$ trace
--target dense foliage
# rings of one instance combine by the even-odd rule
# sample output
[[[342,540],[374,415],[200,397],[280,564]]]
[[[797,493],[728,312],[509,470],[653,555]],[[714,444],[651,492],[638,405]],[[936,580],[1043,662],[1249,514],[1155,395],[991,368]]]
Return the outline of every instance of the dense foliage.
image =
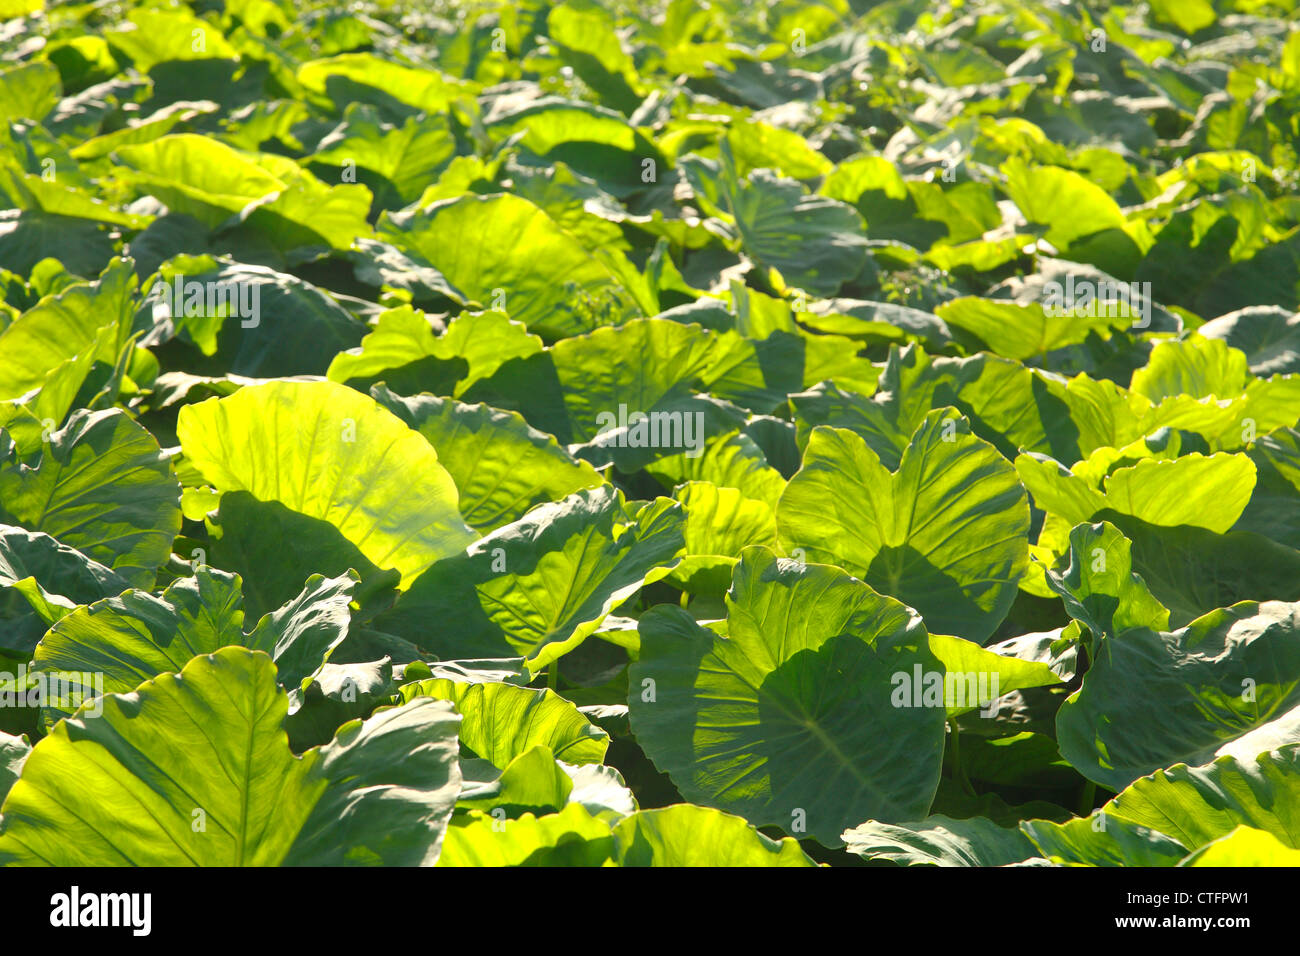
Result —
[[[285,0],[81,3],[0,0],[0,862],[14,864],[832,865],[1227,865],[1300,862],[1300,43],[1293,0],[1152,0],[1144,4],[895,0],[295,4]]]

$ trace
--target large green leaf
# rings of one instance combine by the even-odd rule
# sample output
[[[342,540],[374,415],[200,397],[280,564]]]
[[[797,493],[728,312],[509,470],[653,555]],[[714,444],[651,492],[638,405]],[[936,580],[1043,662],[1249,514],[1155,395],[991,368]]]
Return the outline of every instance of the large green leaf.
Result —
[[[14,736],[0,732],[0,805],[20,775],[23,766],[32,749],[30,744],[25,737]]]
[[[483,811],[473,811],[470,821],[449,827],[437,865],[441,867],[467,866],[488,867],[513,866],[600,866],[610,859],[614,851],[613,838],[609,825],[593,816],[579,804],[568,804],[560,812],[538,816],[528,812],[515,819],[500,820]]]
[[[1229,834],[1237,827],[1246,826],[1270,833],[1291,849],[1300,848],[1300,749],[1294,746],[1246,757],[1223,755],[1207,766],[1195,767],[1176,765],[1135,780],[1103,808],[1108,817],[1123,819],[1167,834],[1193,850]]]
[[[441,386],[446,378],[455,377],[454,394],[460,395],[478,379],[491,375],[503,362],[541,352],[543,342],[500,312],[464,312],[452,320],[441,335],[435,335],[432,320],[409,306],[384,310],[378,317],[371,332],[363,339],[360,347],[336,354],[329,365],[328,378],[357,387],[381,381],[400,395],[423,391],[445,394]]]
[[[1104,815],[1095,815],[1090,818],[1078,818],[1062,823],[1045,820],[1022,821],[1020,829],[1034,845],[1040,855],[1054,862],[1090,866],[1174,866],[1187,855],[1188,848],[1165,833],[1121,819],[1112,819]]]
[[[1248,599],[1293,601],[1300,600],[1300,552],[1256,533],[1235,531],[1217,535],[1202,528],[1183,526],[1172,528],[1153,526],[1129,517],[1110,515],[1132,543],[1132,563],[1153,594],[1169,611],[1171,625],[1179,628],[1207,612]]]
[[[484,533],[518,520],[536,504],[560,500],[575,492],[600,485],[604,479],[587,463],[574,459],[551,436],[530,427],[518,414],[424,394],[404,399],[377,385],[371,393],[379,402],[427,439],[458,488],[460,513],[468,525]]]
[[[9,514],[9,523],[46,533],[116,572],[134,586],[152,586],[157,568],[165,561],[181,525],[180,487],[171,465],[152,435],[119,409],[94,412],[79,410],[71,416],[64,428],[52,433],[42,451],[27,461],[3,460],[4,450],[0,446],[0,512]]]
[[[1054,349],[1084,341],[1093,329],[1102,329],[1132,322],[1131,318],[1047,310],[1037,303],[1025,304],[970,296],[952,300],[937,307],[934,313],[949,325],[966,330],[979,338],[997,355],[1019,360],[1042,356]]]
[[[635,300],[603,263],[533,204],[517,196],[504,194],[488,196],[468,196],[409,212],[383,214],[378,227],[379,236],[438,270],[455,286],[483,306],[501,309],[536,333],[551,338],[578,333],[630,317],[636,311]]]
[[[1061,249],[1068,248],[1080,238],[1107,229],[1124,229],[1126,219],[1118,204],[1101,188],[1077,172],[1050,166],[1032,167],[1016,157],[1002,167],[1007,179],[1006,190],[1028,221],[1047,226],[1046,239]]]
[[[1016,459],[1016,470],[1039,508],[1072,524],[1090,521],[1101,511],[1109,509],[1154,525],[1169,527],[1189,525],[1221,534],[1229,530],[1248,504],[1257,477],[1254,463],[1245,454],[1192,454],[1170,459],[1146,458],[1108,473],[1098,485],[1079,473],[1085,461],[1069,469],[1044,455],[1024,454]]]
[[[439,114],[409,117],[401,126],[393,127],[384,122],[377,109],[366,103],[353,103],[346,110],[343,122],[320,141],[308,162],[328,165],[345,170],[359,168],[363,171],[359,178],[374,190],[382,208],[395,208],[416,199],[456,153],[456,144],[446,116]]]
[[[60,364],[84,354],[89,361],[114,364],[130,332],[131,296],[136,283],[129,260],[115,259],[98,279],[92,282],[77,282],[42,300],[0,331],[0,353],[6,358],[0,366],[0,398],[16,398],[45,383]]]
[[[128,589],[127,581],[113,571],[45,534],[0,524],[0,588],[11,589],[30,607],[30,613],[23,612],[9,602],[4,616],[6,633],[0,645],[28,651],[46,627],[80,605],[93,602]]]
[[[1233,350],[1245,353],[1251,373],[1261,376],[1300,372],[1300,315],[1283,308],[1268,306],[1252,306],[1219,317],[1196,329],[1199,335],[1224,341]]]
[[[800,444],[806,444],[811,429],[819,424],[847,428],[861,435],[889,469],[896,469],[912,434],[932,409],[951,405],[970,419],[975,434],[992,443],[1010,460],[1020,451],[1051,453],[1064,461],[1074,461],[1100,447],[1128,443],[1140,435],[1138,419],[1130,406],[1131,396],[1109,381],[1097,382],[1082,374],[1063,384],[1060,379],[986,353],[963,358],[931,357],[912,344],[903,348],[892,347],[879,378],[878,390],[868,398],[860,390],[846,391],[826,382],[790,398],[796,414]]]
[[[195,347],[203,357],[195,356],[191,368],[245,376],[266,377],[324,373],[335,353],[360,344],[366,328],[317,287],[290,275],[263,267],[218,260],[210,256],[180,256],[163,264],[142,306],[150,312],[154,328],[143,344],[155,345],[175,336]]]
[[[274,171],[256,162],[255,158],[214,139],[194,134],[185,133],[166,136],[148,143],[122,146],[115,153],[132,171],[123,173],[138,188],[158,197],[173,211],[188,214],[214,227],[250,203],[285,189],[289,182],[281,176],[291,168],[279,163]]]
[[[572,704],[551,690],[526,688],[504,683],[460,683],[443,679],[427,679],[401,686],[401,699],[408,701],[421,697],[451,701],[462,716],[460,739],[462,745],[502,769],[515,757],[540,744],[549,747],[555,757],[574,764],[600,763],[604,758],[609,739],[607,734],[587,721]]]
[[[1222,339],[1212,339],[1194,334],[1188,339],[1163,341],[1153,349],[1146,365],[1134,372],[1131,385],[1133,391],[1157,403],[1163,398],[1189,395],[1195,398],[1214,396],[1221,399],[1234,397],[1245,390],[1249,374],[1246,356],[1240,350],[1229,347]]]
[[[782,474],[768,462],[766,455],[750,435],[741,430],[730,430],[707,441],[700,455],[690,457],[684,453],[659,459],[646,466],[646,471],[670,488],[687,481],[707,481],[719,487],[736,488],[747,497],[764,502],[774,509],[786,484]]]
[[[862,270],[867,258],[864,223],[854,208],[838,201],[809,193],[799,182],[777,176],[767,169],[758,170],[743,179],[738,173],[729,143],[724,140],[721,149],[722,162],[717,164],[694,157],[682,164],[700,203],[733,222],[743,250],[760,265],[777,269],[786,284],[815,296],[833,296]]]
[[[798,547],[811,560],[839,564],[882,592],[896,597],[920,611],[930,629],[982,643],[992,634],[1014,601],[1018,581],[1028,565],[1029,510],[1026,494],[1012,467],[994,448],[971,433],[969,421],[952,409],[938,409],[925,416],[892,475],[864,440],[848,430],[820,427],[813,430],[800,471],[791,479],[777,507],[779,537],[788,554]]]
[[[1170,621],[1169,611],[1152,594],[1143,578],[1134,572],[1130,543],[1112,524],[1104,523],[1078,526],[1071,531],[1068,565],[1047,572],[1048,585],[1061,596],[1071,617],[1085,625],[1096,635],[1115,638],[1134,628],[1166,629]]]
[[[670,577],[671,581],[687,590],[720,593],[725,590],[731,580],[731,572],[743,548],[754,545],[774,547],[776,543],[776,521],[772,508],[764,501],[748,497],[735,488],[717,486],[710,482],[690,481],[677,487],[673,497],[682,503],[686,514],[685,533],[686,555]]]
[[[177,430],[185,456],[219,492],[247,491],[262,502],[277,502],[294,511],[329,523],[379,568],[396,568],[406,586],[436,560],[459,551],[475,537],[460,517],[456,487],[430,444],[370,398],[337,383],[283,381],[245,387],[231,396],[181,408]],[[316,569],[306,567],[300,577]]]
[[[1242,602],[1228,609],[1214,611],[1171,633],[1136,627],[1102,643],[1080,690],[1062,705],[1055,722],[1062,755],[1087,778],[1117,790],[1141,776],[1180,763],[1203,765],[1224,754],[1245,757],[1300,741],[1300,604]],[[1143,727],[1142,734],[1132,734],[1132,727]]]
[[[228,648],[190,662],[179,675],[165,674],[124,695],[107,695],[100,717],[79,716],[60,722],[33,750],[0,811],[0,861],[10,864],[200,866],[378,864],[408,865],[433,862],[460,783],[455,759],[457,718],[449,704],[422,700],[343,727],[333,742],[295,758],[281,724],[289,704],[269,656],[239,648]]]
[[[1239,827],[1228,835],[1194,852],[1177,865],[1183,866],[1220,868],[1248,866],[1289,867],[1300,866],[1300,850],[1285,845],[1270,833],[1245,827]]]
[[[680,505],[662,498],[643,506],[632,521],[623,511],[622,495],[608,484],[573,494],[559,502],[539,506],[514,523],[500,528],[473,544],[463,554],[441,560],[422,575],[392,609],[375,618],[375,627],[407,638],[445,658],[523,656],[534,673],[580,644],[613,609],[649,583],[664,577],[677,563],[684,544]]]
[[[260,501],[244,490],[222,493],[215,518],[208,516],[217,536],[205,555],[202,548],[192,549],[188,557],[239,574],[243,582],[243,596],[249,616],[258,617],[274,610],[299,595],[304,579],[314,572],[335,578],[354,570],[362,579],[355,596],[362,605],[371,600],[390,602],[394,596],[392,589],[400,583],[400,573],[395,569],[381,570],[334,526],[325,520],[304,515],[280,503]]]
[[[1033,845],[1019,830],[1000,826],[987,818],[955,819],[936,814],[920,822],[894,825],[870,821],[846,831],[843,836],[846,850],[867,860],[887,860],[903,865],[966,866],[1001,866],[1026,860],[1038,853]]]
[[[935,793],[944,740],[944,706],[912,706],[918,701],[895,702],[896,674],[911,680],[914,670],[942,675],[942,665],[929,651],[924,628],[913,612],[839,570],[780,559],[764,548],[749,548],[736,568],[727,601],[727,637],[702,627],[680,607],[660,606],[641,616],[641,651],[629,675],[629,711],[638,743],[689,800],[739,813],[756,825],[775,824],[792,833],[806,832],[827,845],[837,845],[845,828],[865,818],[905,820],[923,817]]]
[[[754,866],[805,867],[816,865],[791,837],[784,837],[778,841],[770,839],[736,816],[713,809],[685,804],[640,811],[622,820],[613,828],[618,861],[624,866],[647,867],[750,867]]]
[[[76,609],[57,622],[36,647],[33,670],[37,674],[91,673],[103,678],[102,693],[126,693],[144,681],[168,672],[179,672],[191,659],[233,644],[265,652],[276,662],[280,677],[290,691],[322,664],[332,650],[347,634],[350,618],[348,607],[356,581],[348,575],[335,579],[312,576],[297,599],[265,617],[248,635],[243,632],[244,615],[240,577],[200,566],[193,577],[178,580],[157,596],[134,590]],[[69,715],[75,707],[49,700],[44,706],[48,724]]]
[[[977,708],[988,708],[995,700],[1014,691],[1060,683],[1062,679],[1046,663],[998,652],[962,638],[933,634],[929,636],[930,651],[940,660],[947,674],[953,677],[952,700],[944,699],[949,716],[956,716]]]

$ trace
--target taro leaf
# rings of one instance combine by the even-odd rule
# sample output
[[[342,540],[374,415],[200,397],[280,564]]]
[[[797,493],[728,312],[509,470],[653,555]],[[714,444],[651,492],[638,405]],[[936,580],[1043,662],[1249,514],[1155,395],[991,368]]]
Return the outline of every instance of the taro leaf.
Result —
[[[126,166],[119,174],[140,191],[156,196],[173,212],[185,213],[215,227],[253,202],[286,189],[287,182],[243,153],[215,139],[195,134],[183,133],[165,136],[152,142],[122,146],[115,153]]]
[[[516,757],[537,745],[548,746],[555,757],[574,764],[602,763],[609,741],[607,734],[587,721],[572,703],[550,690],[526,688],[504,683],[461,683],[440,679],[429,679],[403,685],[399,692],[404,701],[425,697],[451,701],[462,716],[460,739],[462,746],[503,769]]]
[[[21,119],[41,120],[58,105],[62,91],[60,72],[53,63],[41,60],[34,60],[29,62],[10,65],[0,73],[0,117],[6,122]],[[6,10],[6,17],[21,12]]]
[[[47,256],[58,255],[70,271],[80,275],[93,274],[115,252],[111,234],[96,222],[32,209],[7,209],[0,211],[0,260],[9,268],[26,273]]]
[[[741,405],[759,413],[775,412],[785,406],[788,394],[813,384],[833,378],[851,382],[854,387],[868,393],[874,389],[877,370],[857,357],[857,345],[850,340],[837,335],[804,336],[777,329],[760,340],[744,337],[733,331],[719,333],[717,353],[702,382],[709,394]]]
[[[649,583],[664,577],[677,562],[683,547],[680,506],[663,498],[645,505],[630,525],[622,511],[621,493],[607,484],[534,509],[519,520],[496,530],[472,545],[465,553],[436,562],[391,609],[375,618],[375,628],[405,637],[447,659],[470,656],[491,657],[524,656],[533,674],[581,643],[615,607]]]
[[[1117,203],[1107,192],[1078,172],[1049,166],[1031,167],[1018,158],[1013,158],[1002,167],[1007,179],[1007,193],[1029,221],[1047,226],[1046,239],[1060,249],[1065,249],[1082,237],[1108,229],[1121,229],[1127,224],[1124,215]]]
[[[1206,456],[1198,452],[1171,459],[1144,458],[1134,465],[1117,468],[1103,479],[1101,488],[1046,456],[1026,453],[1016,458],[1016,470],[1038,507],[1073,524],[1089,521],[1107,508],[1155,525],[1170,527],[1181,525],[1201,527],[1220,535],[1230,529],[1248,504],[1257,477],[1254,463],[1247,455],[1222,453]]]
[[[618,861],[624,867],[807,867],[816,865],[790,836],[777,841],[766,837],[740,817],[714,809],[686,804],[640,811],[625,818],[613,827]]]
[[[290,706],[285,725],[292,749],[297,753],[329,741],[341,725],[350,720],[368,716],[376,707],[390,703],[395,688],[392,676],[393,669],[390,659],[386,657],[377,661],[346,664],[325,663],[298,687],[289,687]]]
[[[355,595],[358,603],[390,601],[400,576],[397,570],[381,571],[331,523],[293,511],[278,502],[262,502],[243,490],[223,493],[215,522],[220,534],[206,557],[211,565],[240,574],[248,616],[257,618],[278,608],[299,593],[304,578],[314,571],[334,578],[354,570],[362,578]],[[201,561],[202,553],[191,555]]]
[[[29,464],[6,459],[0,446],[0,514],[8,513],[9,523],[46,533],[116,572],[134,587],[152,586],[157,568],[166,560],[181,525],[180,484],[153,436],[119,409],[96,412],[78,410]]]
[[[550,10],[546,23],[548,37],[562,60],[608,105],[629,114],[639,105],[641,97],[635,92],[636,76],[632,57],[624,50],[614,17],[611,13],[595,5],[559,4]],[[577,134],[571,139],[581,139]]]
[[[1259,377],[1300,372],[1300,315],[1276,306],[1250,306],[1216,318],[1197,329],[1198,334],[1207,338],[1221,339],[1231,348],[1245,353],[1250,371]]]
[[[179,675],[163,674],[129,693],[106,696],[100,717],[77,716],[61,722],[34,749],[4,804],[0,825],[0,860],[8,864],[79,866],[432,864],[461,783],[455,758],[458,717],[445,702],[421,701],[345,725],[332,743],[295,758],[282,726],[289,700],[277,683],[274,664],[265,654],[231,647],[191,661]]]
[[[716,345],[714,338],[694,327],[662,319],[632,321],[618,328],[602,329],[556,343],[551,352],[575,441],[590,442],[603,434],[612,438],[612,428],[637,411],[646,415],[680,406],[693,395],[695,383],[713,361]],[[661,438],[662,446],[690,451],[690,446],[681,444],[687,436],[679,434],[684,424]]]
[[[435,336],[430,318],[408,306],[381,311],[371,332],[362,341],[360,347],[335,355],[329,366],[328,378],[360,388],[381,381],[398,394],[421,392],[461,394],[476,381],[490,375],[507,360],[530,356],[542,350],[542,341],[500,312],[462,313],[450,322],[444,333]]]
[[[1099,866],[1174,866],[1187,854],[1188,848],[1162,832],[1124,820],[1111,818],[1101,813],[1088,818],[1077,818],[1064,823],[1041,820],[1023,821],[1019,827],[1037,849],[1040,855],[1054,862]]]
[[[1111,382],[1097,382],[1080,375],[1066,384],[1014,362],[984,353],[964,359],[931,358],[912,345],[901,349],[892,348],[880,376],[878,392],[869,398],[825,383],[791,398],[795,410],[800,444],[805,445],[812,426],[825,425],[847,428],[861,435],[889,468],[896,469],[910,437],[931,409],[951,405],[970,419],[974,433],[994,445],[1010,460],[1021,450],[1047,452],[1072,462],[1099,447],[1127,443],[1138,436],[1138,419],[1129,404],[1130,397]]]
[[[701,453],[694,457],[682,454],[661,458],[645,466],[647,472],[670,488],[687,481],[707,481],[717,486],[739,489],[746,497],[764,502],[774,509],[786,484],[780,472],[770,465],[765,454],[752,437],[742,431],[732,430],[706,441]]]
[[[318,867],[348,865],[431,866],[436,861],[461,782],[456,760],[458,716],[442,701],[416,701],[401,707],[384,709],[363,721],[354,719],[340,728],[331,742],[304,755],[319,753],[318,775],[329,782],[294,840],[283,865]]]
[[[1239,827],[1229,834],[1196,851],[1180,862],[1179,866],[1220,868],[1227,867],[1293,867],[1300,866],[1300,850],[1285,845],[1270,833],[1245,827]]]
[[[721,143],[722,162],[717,164],[694,157],[682,164],[700,203],[733,220],[743,249],[756,263],[777,269],[787,285],[818,297],[834,296],[845,283],[854,279],[867,261],[866,230],[859,212],[845,203],[809,193],[799,182],[778,176],[768,169],[757,170],[743,180],[738,174],[728,141]]]
[[[115,572],[45,534],[0,524],[0,589],[10,589],[30,607],[30,612],[13,617],[6,615],[4,626],[6,634],[0,645],[13,647],[16,632],[37,630],[32,642],[50,625],[79,605],[87,604],[129,589],[129,583]],[[31,652],[24,641],[23,652]],[[24,624],[30,618],[30,626]]]
[[[441,867],[465,866],[482,867],[521,866],[602,866],[614,853],[613,838],[609,825],[595,817],[579,804],[573,803],[565,806],[560,812],[538,816],[528,812],[515,819],[500,821],[484,811],[472,811],[469,821],[449,827],[437,865]]]
[[[25,736],[15,736],[0,732],[0,804],[2,804],[7,794],[21,774],[22,768],[32,749],[31,745]]]
[[[1172,528],[1150,525],[1126,516],[1111,515],[1113,521],[1131,541],[1134,569],[1142,576],[1153,596],[1169,609],[1171,626],[1180,627],[1211,610],[1247,599],[1293,601],[1300,600],[1300,552],[1261,535],[1245,531],[1231,531],[1218,535],[1201,528],[1183,526]]]
[[[154,329],[142,344],[153,345],[178,335],[202,354],[183,367],[251,377],[266,377],[324,373],[336,353],[360,344],[366,328],[322,290],[296,277],[263,267],[202,257],[182,256],[165,263],[142,305],[152,318]]]
[[[402,682],[408,682],[433,678],[461,683],[505,683],[526,685],[528,680],[523,658],[513,657],[509,658],[446,660],[429,663],[413,662],[403,667]]]
[[[1146,774],[1181,763],[1199,766],[1227,753],[1244,758],[1300,740],[1300,604],[1242,602],[1228,609],[1212,611],[1173,633],[1137,627],[1103,643],[1079,691],[1063,704],[1055,722],[1062,755],[1087,778],[1117,790]],[[1142,734],[1132,734],[1132,727],[1143,727]]]
[[[730,583],[731,571],[744,548],[753,545],[776,546],[776,523],[772,508],[763,501],[747,497],[739,489],[717,486],[709,482],[694,481],[682,483],[674,492],[674,498],[682,503],[686,516],[685,531],[686,555],[668,580],[686,590],[721,594]]]
[[[1292,746],[1248,757],[1225,754],[1206,766],[1190,767],[1182,763],[1135,780],[1103,808],[1109,818],[1120,819],[1163,832],[1193,850],[1231,833],[1236,827],[1245,826],[1270,833],[1288,847],[1300,850],[1300,748]]]
[[[342,102],[361,102],[392,109],[403,117],[417,111],[445,113],[462,89],[461,83],[430,68],[419,69],[390,61],[370,52],[348,53],[303,62],[297,69],[296,78],[307,90],[333,99],[341,107]]]
[[[629,318],[636,313],[635,299],[604,264],[533,204],[517,196],[502,194],[490,196],[470,195],[411,211],[382,215],[377,234],[424,264],[432,265],[454,286],[481,305],[501,309],[539,335],[556,339]]]
[[[469,304],[471,297],[453,286],[439,270],[418,257],[417,253],[405,251],[390,243],[368,238],[357,238],[349,252],[357,280],[368,285],[400,291],[412,301],[421,303],[449,301],[461,305]]]
[[[1194,334],[1187,339],[1162,341],[1152,350],[1146,366],[1134,372],[1131,384],[1132,391],[1158,403],[1164,398],[1188,395],[1198,399],[1213,396],[1224,400],[1240,394],[1246,389],[1249,372],[1245,353],[1228,346],[1223,340],[1207,338]]]
[[[100,277],[92,282],[77,282],[42,300],[0,331],[0,352],[6,359],[0,367],[0,398],[16,398],[45,383],[52,372],[65,362],[83,354],[91,361],[114,364],[130,332],[131,297],[135,286],[131,260],[114,258]]]
[[[929,629],[982,643],[994,632],[1014,601],[1018,582],[1028,565],[1029,510],[1026,494],[1010,464],[991,446],[971,433],[969,421],[950,408],[930,411],[916,432],[892,475],[864,440],[848,430],[819,427],[812,433],[801,470],[790,481],[776,509],[780,541],[788,553],[799,547],[809,560],[837,564],[855,574],[882,593],[891,595],[921,611]]]
[[[604,479],[587,463],[572,458],[551,436],[533,429],[518,414],[426,395],[403,398],[378,385],[372,389],[372,396],[429,441],[458,488],[460,513],[468,525],[484,533],[516,521],[537,504],[561,500],[572,493],[601,485]]]
[[[965,639],[932,633],[929,638],[930,649],[943,665],[945,672],[945,707],[950,718],[977,708],[987,712],[997,699],[1016,690],[1053,685],[1062,681],[1046,663],[996,652]]]
[[[727,599],[727,638],[700,626],[681,608],[659,605],[640,618],[641,655],[629,674],[629,713],[638,743],[688,800],[739,813],[756,825],[775,824],[790,830],[800,824],[824,845],[837,846],[845,828],[865,818],[900,821],[924,817],[937,786],[944,739],[944,707],[897,707],[892,699],[893,675],[921,670],[942,674],[942,664],[930,653],[922,623],[911,610],[834,568],[779,559],[766,548],[748,548],[736,569]]]
[[[429,443],[368,397],[334,382],[279,381],[242,388],[231,396],[181,408],[177,430],[185,457],[221,492],[247,491],[262,502],[277,502],[297,513],[328,522],[378,567],[397,569],[405,587],[437,559],[457,552],[475,537],[459,515],[455,485]]]
[[[313,154],[303,162],[347,168],[349,162],[363,171],[359,179],[374,191],[381,208],[395,208],[415,200],[455,154],[456,144],[446,116],[440,114],[412,116],[396,128],[386,125],[373,105],[358,103],[349,106],[344,115],[344,122],[321,140]]]
[[[553,752],[544,744],[535,744],[507,762],[503,770],[486,759],[461,757],[464,786],[457,800],[457,810],[503,810],[510,816],[542,810],[558,810],[568,803],[573,790],[573,781],[556,760]]]
[[[1042,356],[1052,350],[1084,341],[1093,329],[1104,329],[1131,322],[1129,317],[1120,318],[1063,311],[1050,311],[1036,303],[1018,304],[1014,302],[968,296],[955,299],[936,307],[935,314],[950,326],[960,328],[976,336],[997,355],[1021,361]],[[1107,310],[1091,310],[1100,313]]]
[[[201,566],[193,577],[179,579],[158,596],[135,590],[75,610],[54,625],[36,648],[33,673],[49,675],[91,673],[104,681],[95,693],[123,693],[160,674],[179,671],[192,659],[232,644],[266,652],[276,663],[279,675],[290,691],[320,666],[346,634],[350,621],[349,604],[356,581],[350,576],[328,579],[315,575],[308,579],[299,597],[263,618],[246,636],[240,577]],[[67,716],[82,702],[45,701],[47,725]]]
[[[1067,612],[1097,635],[1115,638],[1134,628],[1166,629],[1170,622],[1170,613],[1151,592],[1144,579],[1134,572],[1130,543],[1112,524],[1105,523],[1077,526],[1070,532],[1070,545],[1067,565],[1047,573],[1048,584],[1063,599]]]
[[[617,769],[598,763],[576,765],[558,760],[559,767],[573,780],[573,788],[569,797],[570,803],[579,803],[594,814],[607,818],[629,814],[637,811],[637,801],[622,775]]]
[[[894,825],[868,821],[843,833],[846,851],[868,860],[887,860],[903,865],[931,865],[944,867],[999,866],[1021,862],[1037,854],[1034,846],[1018,829],[1000,826],[987,818],[954,819],[941,815],[933,815],[920,822]]]
[[[1257,480],[1250,502],[1233,528],[1263,535],[1292,548],[1300,548],[1300,432],[1292,428],[1281,428],[1267,435],[1260,436],[1249,450],[1248,454],[1257,467]]]
[[[334,649],[346,638],[351,621],[350,607],[357,585],[357,575],[350,573],[331,578],[315,574],[306,579],[301,592],[292,600],[261,618],[247,637],[247,647],[267,652],[275,662],[281,680],[288,690],[297,688],[327,660]]]

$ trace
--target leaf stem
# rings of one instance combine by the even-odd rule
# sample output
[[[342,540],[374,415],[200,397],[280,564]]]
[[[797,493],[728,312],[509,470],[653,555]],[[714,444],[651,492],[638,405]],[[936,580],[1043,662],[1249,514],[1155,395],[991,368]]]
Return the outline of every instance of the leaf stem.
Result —
[[[1097,786],[1094,781],[1088,780],[1082,790],[1079,809],[1079,815],[1084,817],[1089,816],[1094,808]]]
[[[948,719],[952,752],[952,758],[954,778],[962,787],[967,794],[973,797],[977,795],[966,773],[961,761],[960,744],[960,733],[955,719]]]

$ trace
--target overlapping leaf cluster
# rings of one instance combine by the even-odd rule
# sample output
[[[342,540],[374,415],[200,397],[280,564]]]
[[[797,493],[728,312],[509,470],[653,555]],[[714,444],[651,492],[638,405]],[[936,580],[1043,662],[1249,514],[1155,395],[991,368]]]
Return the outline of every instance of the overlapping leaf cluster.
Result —
[[[1295,864],[1300,844],[1300,37],[1293,0],[1154,0],[1150,4],[867,2],[293,4],[284,0],[95,4],[0,0],[0,831],[0,862],[11,864],[358,865]],[[994,701],[924,691],[952,676],[992,682]],[[57,692],[71,674],[95,678],[88,698]]]

